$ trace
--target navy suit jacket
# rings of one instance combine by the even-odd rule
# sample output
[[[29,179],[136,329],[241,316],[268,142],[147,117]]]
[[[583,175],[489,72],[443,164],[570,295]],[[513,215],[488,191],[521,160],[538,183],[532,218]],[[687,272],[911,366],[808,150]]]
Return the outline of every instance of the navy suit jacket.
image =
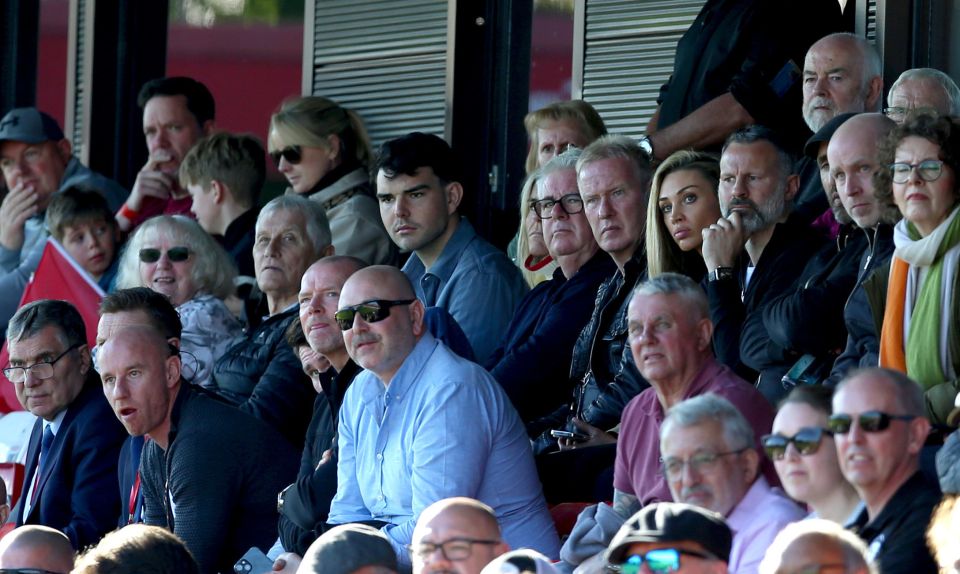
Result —
[[[27,516],[22,515],[37,464],[43,428],[41,418],[36,421],[29,440],[23,493],[12,513],[18,527],[25,524],[41,524],[60,530],[66,534],[74,548],[78,550],[95,543],[104,535],[116,527],[119,510],[117,465],[120,448],[127,434],[106,400],[96,374],[93,369],[80,393],[69,406],[51,447],[49,459],[39,480],[34,504]]]

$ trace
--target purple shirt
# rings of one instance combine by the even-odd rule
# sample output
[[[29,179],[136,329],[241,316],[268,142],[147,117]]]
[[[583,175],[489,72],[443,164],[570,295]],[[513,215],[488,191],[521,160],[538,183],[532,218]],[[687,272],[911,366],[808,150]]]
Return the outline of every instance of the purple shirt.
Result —
[[[733,534],[733,540],[728,568],[729,574],[755,574],[762,559],[778,533],[786,526],[805,517],[805,512],[778,489],[772,488],[763,476],[759,476],[741,500],[725,519]]]
[[[660,427],[664,419],[664,412],[653,387],[645,390],[629,402],[622,415],[615,466],[614,487],[619,491],[636,496],[642,506],[656,502],[672,500],[666,481],[661,470],[659,439]],[[713,393],[731,402],[745,417],[756,433],[758,450],[760,436],[770,431],[775,413],[767,400],[751,385],[711,357],[706,362],[683,396],[684,400],[707,393]],[[772,464],[761,454],[763,473],[775,483],[779,484]]]

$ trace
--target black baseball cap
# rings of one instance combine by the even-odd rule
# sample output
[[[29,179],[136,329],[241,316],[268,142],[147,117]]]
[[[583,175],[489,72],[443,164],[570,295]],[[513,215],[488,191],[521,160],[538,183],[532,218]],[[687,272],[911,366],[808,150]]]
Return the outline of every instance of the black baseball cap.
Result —
[[[32,107],[16,108],[8,112],[0,121],[0,141],[15,141],[33,144],[42,143],[48,141],[59,141],[64,139],[64,134],[56,121],[51,116]]]
[[[728,562],[732,543],[732,533],[721,515],[706,509],[683,503],[663,502],[646,506],[626,521],[611,541],[605,556],[608,563],[613,564],[623,563],[629,545],[641,542],[695,542],[722,561]]]
[[[836,130],[844,123],[852,117],[859,113],[842,113],[834,117],[812,136],[808,140],[804,146],[804,154],[816,161],[821,142],[829,142]]]

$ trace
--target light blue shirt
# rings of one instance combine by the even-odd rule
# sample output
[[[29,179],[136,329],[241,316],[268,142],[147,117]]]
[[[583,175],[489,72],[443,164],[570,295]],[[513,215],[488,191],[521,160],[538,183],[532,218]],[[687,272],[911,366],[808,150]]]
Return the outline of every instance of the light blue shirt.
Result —
[[[499,346],[519,303],[529,289],[519,270],[504,253],[479,236],[469,222],[461,216],[457,228],[432,266],[428,271],[416,253],[412,254],[402,269],[414,286],[416,295],[428,307],[438,306],[447,310],[457,322],[468,338],[478,363],[483,364]]]
[[[513,548],[533,548],[556,560],[559,553],[559,541],[542,493],[529,442],[522,422],[499,385],[483,368],[458,356],[430,335],[424,334],[387,387],[371,371],[360,372],[348,390],[339,414],[338,490],[330,508],[329,523],[339,524],[373,519],[390,523],[383,529],[402,562],[410,563],[404,546],[410,543],[417,517],[429,504],[454,495],[479,499],[495,510],[504,538]]]

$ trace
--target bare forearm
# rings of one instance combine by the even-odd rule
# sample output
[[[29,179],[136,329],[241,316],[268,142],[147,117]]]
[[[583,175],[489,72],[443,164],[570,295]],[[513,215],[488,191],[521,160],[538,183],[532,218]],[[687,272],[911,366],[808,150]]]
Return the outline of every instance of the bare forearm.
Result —
[[[637,497],[615,489],[613,497],[613,510],[625,520],[629,519],[631,516],[641,509],[641,505]]]
[[[728,91],[715,98],[670,126],[650,134],[656,158],[662,160],[679,149],[701,149],[723,142],[728,135],[737,129],[753,122],[753,118],[736,100]]]

